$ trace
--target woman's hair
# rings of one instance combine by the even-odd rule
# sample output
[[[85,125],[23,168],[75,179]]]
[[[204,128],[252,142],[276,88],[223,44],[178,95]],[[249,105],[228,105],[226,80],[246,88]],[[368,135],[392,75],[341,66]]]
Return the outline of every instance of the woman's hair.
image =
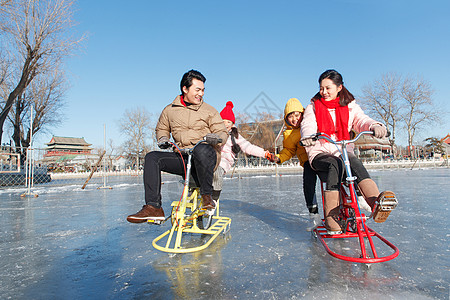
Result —
[[[206,80],[206,79],[199,71],[195,70],[190,70],[184,74],[180,83],[180,88],[182,96],[184,94],[183,89],[183,87],[186,87],[188,90],[192,84],[193,79],[196,79],[202,81],[204,84]]]
[[[232,143],[232,148],[231,148],[234,154],[237,155],[241,150],[240,146],[234,140],[238,138],[238,129],[236,127],[232,127],[230,132]]]
[[[353,95],[345,88],[342,76],[338,71],[331,69],[326,71],[321,74],[318,81],[320,86],[321,82],[325,79],[330,79],[337,87],[342,86],[342,87],[341,91],[337,94],[341,101],[339,101],[341,106],[345,106],[347,105],[355,99]],[[314,100],[314,101],[321,98],[320,92],[319,92],[311,99]]]

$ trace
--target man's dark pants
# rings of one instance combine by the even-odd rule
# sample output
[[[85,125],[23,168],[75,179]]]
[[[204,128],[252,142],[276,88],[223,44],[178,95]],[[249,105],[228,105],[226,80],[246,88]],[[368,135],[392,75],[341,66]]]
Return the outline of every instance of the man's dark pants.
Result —
[[[145,158],[144,173],[145,203],[157,208],[161,208],[161,171],[182,176],[184,179],[186,166],[188,158],[187,154],[183,154],[183,160],[179,153],[171,152],[154,151],[147,153]],[[212,146],[207,144],[199,144],[194,150],[192,161],[192,166],[191,173],[197,185],[200,185],[200,195],[212,195],[212,184],[214,168],[216,164],[217,156],[216,152]]]

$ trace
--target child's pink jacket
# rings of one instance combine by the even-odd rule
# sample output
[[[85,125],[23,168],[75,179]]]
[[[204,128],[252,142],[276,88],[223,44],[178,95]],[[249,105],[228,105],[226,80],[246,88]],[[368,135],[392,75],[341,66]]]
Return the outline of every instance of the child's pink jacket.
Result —
[[[349,133],[353,129],[358,132],[371,130],[374,124],[385,126],[384,125],[372,119],[363,112],[359,105],[353,101],[348,105],[349,111],[349,118],[348,129]],[[305,138],[314,134],[318,131],[315,113],[314,103],[312,102],[305,109],[303,120],[301,124],[301,136]],[[313,146],[305,147],[308,155],[308,158],[311,164],[315,156],[321,153],[329,153],[336,156],[341,155],[335,145],[326,141],[327,140],[319,139]],[[335,109],[329,109],[329,111],[334,123],[336,118]],[[347,144],[347,151],[353,154],[354,144]],[[335,140],[337,139],[336,135],[332,135],[331,138]]]
[[[232,145],[231,136],[229,136],[226,143],[222,146],[221,153],[221,160],[219,165],[224,169],[225,173],[229,171],[234,163],[236,155],[231,150]],[[264,149],[252,144],[249,142],[239,134],[237,139],[235,139],[236,143],[240,146],[242,152],[251,155],[259,157],[265,157],[265,151]]]

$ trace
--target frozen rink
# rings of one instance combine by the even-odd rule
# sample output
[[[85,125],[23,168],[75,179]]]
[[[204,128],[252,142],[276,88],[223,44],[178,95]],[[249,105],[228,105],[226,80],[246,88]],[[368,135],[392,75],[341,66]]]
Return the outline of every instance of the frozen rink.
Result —
[[[393,260],[368,267],[364,265],[341,261],[328,255],[318,240],[305,231],[308,216],[301,187],[302,175],[293,173],[276,176],[268,174],[235,176],[225,180],[221,201],[221,215],[232,217],[231,230],[225,235],[220,235],[209,248],[198,253],[171,255],[154,249],[151,244],[153,239],[170,228],[170,221],[162,225],[133,224],[126,222],[126,216],[139,210],[144,203],[142,177],[110,177],[107,184],[114,189],[96,189],[102,184],[90,184],[82,191],[83,178],[71,185],[38,187],[33,190],[39,197],[20,198],[25,189],[0,189],[0,299],[264,299],[449,299],[449,277],[450,270],[449,227],[450,169],[424,169],[420,170],[369,170],[381,190],[395,190],[400,204],[384,224],[368,223],[400,249],[400,255]],[[166,214],[170,213],[170,202],[179,199],[182,187],[177,177],[166,175],[162,186],[163,204]],[[201,242],[202,236],[193,236],[190,242]]]

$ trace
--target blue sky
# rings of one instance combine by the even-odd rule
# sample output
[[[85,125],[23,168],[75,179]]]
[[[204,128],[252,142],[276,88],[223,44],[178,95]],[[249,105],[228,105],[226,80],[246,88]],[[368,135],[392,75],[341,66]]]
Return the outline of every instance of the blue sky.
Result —
[[[35,136],[35,147],[50,141],[52,135],[61,136],[82,137],[95,146],[103,146],[103,125],[106,124],[106,139],[113,139],[115,145],[121,144],[125,137],[121,135],[117,124],[125,109],[144,107],[157,118],[162,109],[174,99],[179,92],[179,84],[182,74],[189,69],[197,69],[207,77],[205,101],[220,111],[229,99],[235,103],[235,112],[244,111],[262,91],[282,110],[288,98],[297,97],[305,106],[318,90],[317,77],[326,69],[334,68],[342,74],[347,88],[355,95],[361,95],[361,88],[388,72],[396,72],[403,75],[420,76],[431,83],[435,91],[434,100],[442,111],[449,111],[450,104],[448,71],[450,66],[450,24],[448,20],[450,1],[391,1],[333,0],[311,1],[149,1],[81,0],[77,4],[76,19],[78,32],[90,34],[82,50],[67,60],[67,70],[71,87],[67,94],[66,118],[61,127],[50,129],[51,133]],[[417,139],[433,136],[445,136],[450,130],[450,122],[447,115],[442,124],[422,133]]]

